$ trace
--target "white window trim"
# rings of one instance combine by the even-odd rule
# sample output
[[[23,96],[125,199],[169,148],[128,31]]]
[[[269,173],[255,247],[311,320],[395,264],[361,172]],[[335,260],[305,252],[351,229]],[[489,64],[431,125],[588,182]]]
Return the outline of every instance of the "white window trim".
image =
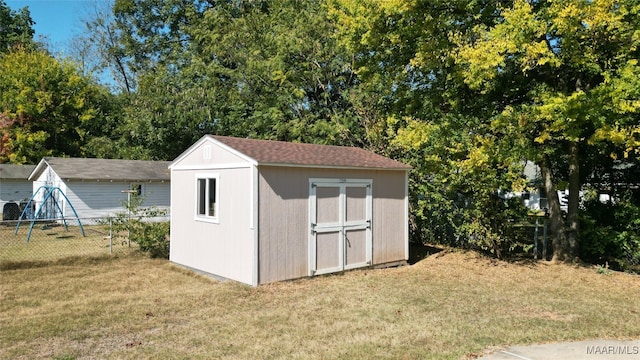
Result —
[[[219,218],[221,206],[220,205],[220,177],[219,173],[196,173],[194,181],[195,195],[194,218],[197,221],[203,222],[214,223],[219,224]],[[199,186],[198,182],[203,179],[209,180],[214,178],[216,181],[216,192],[215,196],[216,202],[215,216],[203,215],[199,214],[199,201],[200,197],[199,190]],[[205,193],[205,198],[208,198],[208,193]],[[205,208],[205,213],[208,213],[208,208]],[[207,185],[206,190],[208,192],[208,187]]]

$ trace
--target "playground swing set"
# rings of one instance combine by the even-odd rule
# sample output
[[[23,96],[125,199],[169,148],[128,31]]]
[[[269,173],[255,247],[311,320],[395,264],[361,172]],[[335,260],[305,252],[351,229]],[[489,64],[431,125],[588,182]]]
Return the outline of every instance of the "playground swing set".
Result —
[[[86,236],[82,223],[69,199],[59,187],[43,185],[39,187],[33,194],[22,211],[17,223],[14,234],[18,234],[21,223],[26,220],[30,220],[30,225],[26,241],[29,242],[33,228],[36,222],[41,221],[62,221],[66,231],[69,231],[66,218],[56,195],[61,195],[66,201],[66,203],[73,212],[77,221],[83,237]],[[33,211],[33,199],[42,191],[43,199],[35,213]]]

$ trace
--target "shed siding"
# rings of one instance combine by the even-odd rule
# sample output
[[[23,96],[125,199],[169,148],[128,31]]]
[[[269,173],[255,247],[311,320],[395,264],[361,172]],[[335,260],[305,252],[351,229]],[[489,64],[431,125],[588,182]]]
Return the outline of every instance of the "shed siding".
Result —
[[[370,170],[315,169],[311,168],[260,166],[259,187],[260,200],[259,205],[259,283],[265,283],[308,276],[309,212],[309,178],[329,178],[372,179],[373,212],[372,217],[373,265],[406,260],[405,248],[406,232],[405,171]]]
[[[301,168],[283,168],[259,167],[259,242],[259,283],[265,283],[306,276],[308,271],[308,193],[309,185],[305,170]]]
[[[248,284],[253,284],[253,270],[255,265],[254,248],[254,231],[250,222],[252,209],[251,205],[252,195],[251,186],[253,173],[250,167],[243,168],[206,170],[172,170],[171,191],[172,203],[170,257],[172,262],[208,273]],[[219,190],[218,223],[204,222],[196,219],[196,175],[210,172],[217,174]]]
[[[405,217],[407,204],[405,202],[405,181],[404,172],[389,172],[379,171],[374,178],[373,191],[373,264],[382,264],[402,260],[407,260],[407,256],[405,252],[406,241],[405,236],[408,225],[408,221]]]

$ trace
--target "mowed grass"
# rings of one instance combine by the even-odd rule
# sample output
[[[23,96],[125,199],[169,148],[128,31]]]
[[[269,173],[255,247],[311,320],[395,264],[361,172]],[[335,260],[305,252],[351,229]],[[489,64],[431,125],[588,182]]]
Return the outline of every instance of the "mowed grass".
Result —
[[[492,260],[472,252],[442,251],[410,266],[374,270],[370,269],[273,284],[253,288],[233,282],[219,282],[183,269],[163,260],[153,260],[141,256],[63,261],[44,267],[0,271],[0,357],[4,359],[87,359],[91,358],[110,359],[214,359],[349,359],[378,358],[383,359],[470,358],[504,345],[588,339],[640,339],[640,276],[598,271],[594,268],[533,262],[515,263]]]

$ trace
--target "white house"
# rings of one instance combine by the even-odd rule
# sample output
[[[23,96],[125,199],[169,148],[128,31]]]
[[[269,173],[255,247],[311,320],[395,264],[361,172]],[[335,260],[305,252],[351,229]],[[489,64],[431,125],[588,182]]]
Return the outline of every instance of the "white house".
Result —
[[[38,191],[42,186],[59,188],[69,201],[80,218],[94,218],[110,216],[124,211],[123,205],[133,191],[144,198],[143,206],[148,207],[154,206],[160,209],[170,209],[170,174],[168,168],[170,162],[164,161],[121,160],[109,159],[79,158],[64,158],[46,157],[41,160],[31,173],[28,178],[32,183],[32,190],[37,209],[39,203],[43,201],[44,191]],[[75,216],[64,198],[58,198],[64,217],[71,217]]]
[[[27,179],[35,167],[35,165],[0,164],[0,213],[2,213],[6,203],[10,203],[19,204],[29,199],[32,193],[32,183]],[[8,214],[3,214],[3,218]]]
[[[204,136],[171,163],[171,230],[170,261],[203,272],[253,285],[371,266],[384,266],[405,263],[408,258],[408,176],[409,166],[359,148],[294,143],[215,136]]]

